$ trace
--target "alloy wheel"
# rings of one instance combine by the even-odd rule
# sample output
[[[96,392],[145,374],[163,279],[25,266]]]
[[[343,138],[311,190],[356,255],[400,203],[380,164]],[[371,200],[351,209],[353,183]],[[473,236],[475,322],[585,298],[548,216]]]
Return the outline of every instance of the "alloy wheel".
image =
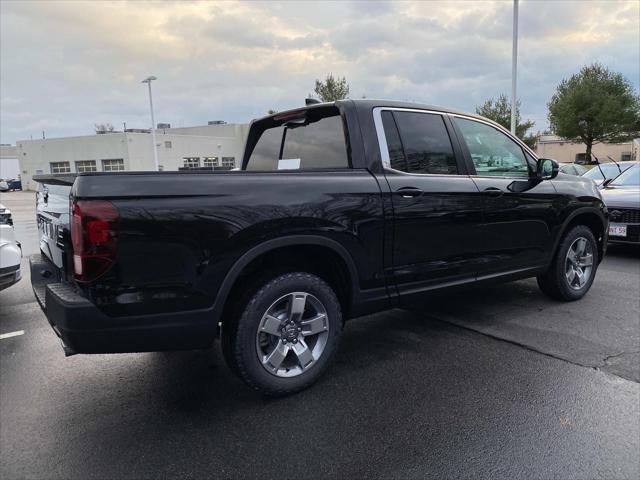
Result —
[[[256,335],[256,347],[259,361],[268,372],[279,377],[293,377],[301,374],[313,367],[321,356],[326,346],[329,333],[329,324],[327,310],[317,297],[305,292],[292,292],[277,299],[265,312],[259,324]]]
[[[565,269],[565,275],[569,286],[575,290],[580,290],[586,285],[591,276],[593,268],[593,250],[591,245],[585,237],[578,237],[571,245],[566,254]]]

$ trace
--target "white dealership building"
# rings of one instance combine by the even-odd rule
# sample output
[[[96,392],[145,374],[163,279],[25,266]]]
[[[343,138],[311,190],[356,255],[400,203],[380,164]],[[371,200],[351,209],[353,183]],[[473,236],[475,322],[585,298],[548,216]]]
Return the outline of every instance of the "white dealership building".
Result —
[[[149,130],[129,129],[122,132],[112,132],[83,136],[17,141],[16,148],[23,190],[35,190],[37,185],[31,177],[38,174],[122,171],[155,171],[155,165],[152,147],[152,136]],[[175,171],[181,168],[211,168],[228,169],[240,166],[241,159],[248,130],[248,124],[228,124],[217,121],[202,126],[171,128],[167,125],[160,124],[156,132],[156,144],[159,168],[165,171]]]

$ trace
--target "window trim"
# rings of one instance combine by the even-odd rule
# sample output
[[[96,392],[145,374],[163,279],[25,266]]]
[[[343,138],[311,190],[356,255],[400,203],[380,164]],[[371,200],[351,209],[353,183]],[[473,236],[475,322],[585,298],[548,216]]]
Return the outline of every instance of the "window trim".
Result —
[[[438,177],[450,178],[456,176],[465,176],[469,174],[468,169],[463,155],[457,147],[456,143],[458,142],[457,134],[448,121],[448,114],[444,112],[424,109],[396,107],[387,107],[383,106],[373,108],[374,122],[380,153],[383,170],[404,175]],[[439,115],[442,119],[451,143],[452,150],[458,169],[458,173],[454,174],[420,173],[412,172],[406,172],[392,168],[390,164],[390,160],[382,118],[382,111],[419,113]],[[396,126],[402,142],[401,134],[396,124]]]
[[[76,173],[89,173],[98,172],[98,165],[96,160],[75,160],[74,163],[74,167],[76,171]],[[93,165],[93,170],[85,170],[83,169],[87,167],[83,165],[77,165],[80,164],[84,163],[86,162],[91,163],[92,161]]]
[[[449,116],[477,122],[488,126],[505,135],[516,143],[521,149],[526,162],[526,155],[528,152],[537,163],[539,158],[527,145],[509,131],[500,125],[495,124],[489,121],[468,115],[463,114],[451,113]],[[483,178],[521,180],[534,178],[531,174],[526,177],[518,176],[479,175],[472,160],[471,155],[463,135],[458,126],[452,120],[453,127],[461,147],[467,160],[468,168],[470,177]]]
[[[183,159],[183,166],[181,167],[188,169],[197,169],[201,168],[201,157],[189,156],[191,157],[182,157]],[[187,165],[187,163],[195,163],[194,160],[197,160],[197,165]]]
[[[107,158],[105,159],[100,159],[101,166],[103,172],[113,172],[124,171],[126,170],[126,166],[123,158]],[[105,169],[105,161],[110,162],[118,162],[116,163],[118,166],[122,166],[122,169],[118,168],[119,169],[113,169],[111,164],[108,167],[108,169]]]
[[[49,169],[52,175],[53,174],[60,174],[71,173],[73,172],[71,167],[72,167],[71,161],[57,161],[55,162],[49,162]],[[59,165],[66,164],[68,168],[68,171],[60,172],[61,171],[55,172],[53,172],[53,165]],[[60,168],[55,167],[58,169]]]

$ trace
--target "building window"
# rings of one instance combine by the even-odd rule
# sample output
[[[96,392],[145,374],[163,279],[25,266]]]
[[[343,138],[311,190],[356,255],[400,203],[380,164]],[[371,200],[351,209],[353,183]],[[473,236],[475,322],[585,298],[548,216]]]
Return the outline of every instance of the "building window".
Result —
[[[575,156],[575,163],[580,164],[586,164],[586,153],[577,153]]]
[[[103,159],[102,162],[102,168],[104,172],[117,171],[125,171],[124,164],[124,159]]]
[[[200,157],[184,157],[184,167],[188,169],[199,168],[200,166]]]
[[[622,152],[621,157],[621,161],[631,161],[632,157],[632,153],[630,152]]]
[[[70,162],[53,162],[51,163],[50,164],[50,169],[52,174],[63,173],[71,173]]]
[[[75,162],[76,172],[79,173],[89,172],[93,172],[97,171],[96,162],[95,160],[88,160],[84,161],[77,161]]]
[[[165,148],[169,149],[172,148],[172,141],[166,141],[164,142]]]
[[[219,166],[218,163],[218,158],[216,157],[204,157],[203,160],[203,166],[205,167],[212,168],[212,169]]]
[[[235,157],[222,157],[222,167],[225,168],[235,168]]]

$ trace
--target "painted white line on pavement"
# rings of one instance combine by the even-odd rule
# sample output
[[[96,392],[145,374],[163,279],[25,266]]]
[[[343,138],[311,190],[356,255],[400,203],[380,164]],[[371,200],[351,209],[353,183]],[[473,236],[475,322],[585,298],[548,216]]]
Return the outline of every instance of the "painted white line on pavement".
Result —
[[[0,339],[4,339],[22,335],[24,334],[24,330],[18,330],[20,331],[16,331],[3,334],[0,334]]]

